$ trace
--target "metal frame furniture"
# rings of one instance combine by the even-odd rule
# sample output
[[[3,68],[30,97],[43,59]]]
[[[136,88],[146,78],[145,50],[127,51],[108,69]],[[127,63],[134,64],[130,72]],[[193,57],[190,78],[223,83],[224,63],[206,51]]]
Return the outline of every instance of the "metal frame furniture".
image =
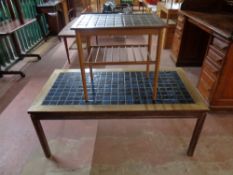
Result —
[[[0,40],[5,37],[10,36],[10,37],[14,44],[14,48],[16,52],[18,57],[19,57],[18,60],[20,60],[24,58],[25,57],[37,57],[39,61],[41,58],[39,54],[21,53],[20,45],[19,44],[17,38],[14,33],[16,31],[36,21],[36,19],[33,19],[29,20],[25,20],[25,23],[21,25],[19,21],[15,21],[7,24],[1,27],[0,28],[1,32],[0,33]],[[25,74],[21,71],[14,71],[0,70],[0,77],[3,74],[19,74],[22,76],[20,77],[25,77]]]

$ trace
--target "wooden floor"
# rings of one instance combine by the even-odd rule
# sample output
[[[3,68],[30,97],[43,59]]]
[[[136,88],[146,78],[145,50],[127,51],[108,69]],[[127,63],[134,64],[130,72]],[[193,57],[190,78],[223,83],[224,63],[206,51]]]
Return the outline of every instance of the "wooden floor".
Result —
[[[78,68],[77,53],[74,49],[70,51],[72,64],[68,65],[64,48],[63,43],[59,42],[57,38],[51,38],[38,49],[34,52],[39,53],[43,56],[41,61],[28,63],[28,58],[14,67],[15,69],[22,68],[27,76],[23,79],[18,76],[6,76],[0,79],[0,159],[0,175],[34,175],[57,174],[70,175],[74,174],[85,175],[145,175],[168,175],[172,174],[203,175],[219,175],[233,174],[233,112],[213,112],[207,115],[207,119],[193,158],[187,157],[184,151],[187,147],[195,121],[191,119],[177,120],[178,119],[170,120],[132,120],[68,121],[43,121],[42,124],[48,137],[48,141],[55,156],[51,160],[47,160],[44,156],[32,124],[27,111],[33,100],[54,69],[59,68]],[[187,68],[186,72],[190,80],[196,85],[200,69],[196,68]],[[164,67],[175,67],[169,56],[170,50],[165,50],[162,55],[162,61],[161,65]],[[127,36],[127,42],[142,40],[141,37],[133,38]],[[112,42],[107,38],[101,38],[102,42]],[[123,66],[114,66],[123,70]],[[122,39],[117,38],[119,42]]]

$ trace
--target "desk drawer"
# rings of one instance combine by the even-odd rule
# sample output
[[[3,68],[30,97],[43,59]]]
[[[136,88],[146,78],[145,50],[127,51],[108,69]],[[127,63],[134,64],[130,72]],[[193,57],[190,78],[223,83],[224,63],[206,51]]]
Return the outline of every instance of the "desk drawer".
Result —
[[[224,55],[221,55],[216,52],[216,50],[212,49],[214,48],[209,47],[207,55],[208,58],[212,60],[211,61],[215,64],[216,64],[217,67],[221,67],[222,66],[223,58],[224,60]]]
[[[185,19],[186,18],[182,15],[179,15],[177,21],[177,22],[184,23]]]
[[[205,72],[205,69],[203,69],[200,77],[200,81],[198,87],[198,88],[203,96],[208,100],[210,95],[210,93],[214,86],[214,84],[216,80],[212,79],[208,74],[209,73]]]
[[[229,46],[229,41],[223,39],[217,38],[219,37],[214,37],[212,41],[211,45],[217,49],[218,51],[224,55],[225,55]]]
[[[211,78],[207,72],[203,69],[201,75],[201,79],[203,79],[205,88],[210,91],[213,87],[214,83],[215,83],[216,79]]]
[[[177,21],[176,30],[180,32],[182,32],[184,27],[185,17],[181,15],[179,15]]]
[[[198,87],[199,92],[201,93],[204,98],[208,101],[209,100],[210,92],[211,91],[209,91],[205,88],[204,83],[205,83],[203,79],[200,79],[200,81]]]
[[[181,39],[181,34],[180,34],[177,32],[175,32],[173,39],[172,47],[172,51],[175,57],[178,57],[179,49],[180,49]]]
[[[178,21],[177,20],[176,30],[180,31],[181,33],[183,31],[184,23],[182,23]]]
[[[219,68],[215,66],[209,61],[208,57],[206,57],[203,65],[203,71],[204,71],[211,77],[216,80],[220,71],[220,68]]]

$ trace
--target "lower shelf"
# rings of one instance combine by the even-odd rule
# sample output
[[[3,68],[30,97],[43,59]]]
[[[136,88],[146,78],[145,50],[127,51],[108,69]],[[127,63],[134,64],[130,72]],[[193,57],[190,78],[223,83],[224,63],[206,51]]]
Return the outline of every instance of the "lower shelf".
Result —
[[[124,46],[122,45],[102,46],[91,46],[89,54],[84,63],[86,66],[91,65],[108,65],[137,64],[154,64],[156,63],[156,59],[151,57],[151,55],[148,51],[148,45],[143,44],[145,45],[128,45]]]

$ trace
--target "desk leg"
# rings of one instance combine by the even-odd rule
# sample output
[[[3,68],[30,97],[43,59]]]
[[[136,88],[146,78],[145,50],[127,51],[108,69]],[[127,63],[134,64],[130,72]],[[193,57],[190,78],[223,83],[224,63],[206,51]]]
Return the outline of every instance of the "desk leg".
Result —
[[[50,158],[51,156],[51,154],[49,146],[45,135],[41,124],[40,121],[41,120],[37,120],[32,118],[32,121],[38,137],[41,145],[43,149],[44,153],[47,158]]]
[[[206,117],[206,113],[203,114],[198,118],[194,129],[190,143],[188,148],[187,155],[189,156],[193,156],[193,154],[195,150],[195,148],[197,144],[199,137],[203,127],[204,122]]]
[[[157,47],[156,56],[155,67],[154,76],[154,80],[153,95],[153,100],[156,100],[157,96],[157,91],[158,81],[159,71],[160,63],[160,59],[162,47],[162,41],[163,29],[160,29],[158,33]]]
[[[65,37],[63,37],[65,48],[68,61],[69,65],[70,64],[70,60],[69,51],[67,40],[67,38]]]
[[[85,67],[84,63],[83,62],[84,59],[83,52],[81,37],[80,33],[78,31],[76,34],[76,39],[78,50],[79,60],[81,73],[82,79],[83,88],[84,92],[84,98],[87,102],[88,101],[88,97],[86,83]]]
[[[148,63],[150,59],[151,55],[151,50],[152,40],[152,36],[150,33],[148,36],[148,44],[147,53],[148,51],[147,56],[147,61],[148,61],[146,66],[146,70],[147,78],[149,78],[149,72],[150,64]]]

